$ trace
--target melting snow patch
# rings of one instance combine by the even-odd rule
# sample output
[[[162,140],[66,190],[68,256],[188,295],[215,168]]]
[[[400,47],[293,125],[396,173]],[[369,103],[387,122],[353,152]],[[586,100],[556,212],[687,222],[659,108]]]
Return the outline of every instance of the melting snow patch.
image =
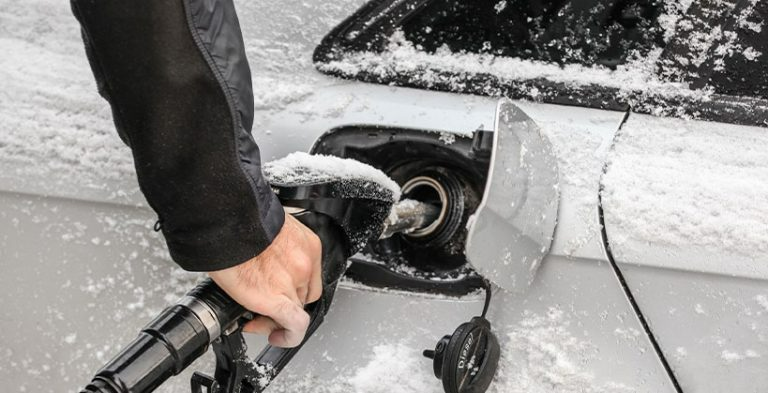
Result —
[[[253,80],[254,90],[255,109],[259,110],[278,111],[293,103],[305,98],[313,93],[313,86],[306,83],[294,82],[286,82],[282,79],[268,76],[254,76]]]
[[[456,140],[456,135],[452,133],[448,132],[441,132],[440,135],[439,140],[445,144],[446,145],[452,145]]]
[[[489,389],[489,393],[585,393],[612,393],[631,392],[636,390],[619,383],[601,381],[593,374],[586,370],[588,363],[600,354],[588,341],[573,336],[568,329],[569,323],[563,311],[551,307],[545,314],[526,312],[524,319],[513,325],[498,329],[509,333],[499,337],[502,349],[499,367],[494,380]],[[442,393],[441,382],[434,377],[430,363],[420,355],[420,347],[412,345],[410,338],[397,341],[373,346],[371,357],[358,367],[353,369],[341,368],[337,377],[320,380],[311,374],[297,375],[290,374],[276,380],[270,388],[274,392],[293,393],[299,392],[308,393],[382,393],[394,391],[406,393]]]
[[[756,50],[752,47],[746,47],[741,53],[745,58],[751,61],[755,60],[762,55],[762,52]]]
[[[567,328],[569,323],[560,309],[550,308],[546,314],[542,315],[526,312],[526,318],[517,325],[512,327],[506,338],[502,343],[503,352],[496,380],[491,386],[491,391],[498,393],[531,393],[558,392],[562,393],[601,392],[626,392],[633,391],[629,387],[615,383],[600,383],[591,372],[584,370],[584,362],[596,356],[596,350],[587,342],[574,337]]]
[[[0,160],[6,175],[14,175],[25,181],[39,180],[55,191],[57,180],[81,188],[102,188],[105,181],[131,178],[134,173],[130,151],[117,137],[106,102],[98,94],[85,55],[78,25],[67,2],[30,0],[23,2],[4,2],[0,16],[0,45],[6,54],[0,58],[0,146]]]
[[[436,388],[439,382],[431,374],[423,372],[425,360],[414,348],[401,343],[379,345],[373,348],[374,356],[368,364],[357,370],[353,376],[349,378],[349,385],[353,392],[388,393],[394,390],[406,392],[423,392],[440,391]]]
[[[761,356],[755,351],[753,350],[746,350],[743,354],[738,352],[728,351],[730,350],[725,350],[721,352],[721,358],[726,364],[730,364],[742,361],[742,360],[758,358]]]
[[[765,310],[763,311],[768,311],[768,296],[764,295],[758,295],[754,297],[754,300]]]
[[[284,393],[387,393],[394,391],[406,393],[442,393],[441,382],[435,378],[431,370],[430,363],[421,355],[421,351],[406,340],[399,342],[375,345],[372,349],[373,356],[364,364],[357,368],[340,370],[340,374],[330,380],[319,381],[310,374],[302,375],[293,375],[288,371],[289,376],[278,377],[269,388],[269,391]]]

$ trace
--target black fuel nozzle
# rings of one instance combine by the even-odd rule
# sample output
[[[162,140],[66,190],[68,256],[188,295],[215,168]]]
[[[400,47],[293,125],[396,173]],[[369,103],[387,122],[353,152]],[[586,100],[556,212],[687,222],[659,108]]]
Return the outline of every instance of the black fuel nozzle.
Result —
[[[224,360],[226,372],[216,371],[222,379],[240,379],[247,375],[254,376],[258,369],[245,366],[240,361],[245,348],[239,337],[239,320],[253,316],[236,302],[210,279],[205,279],[175,304],[166,309],[140,331],[139,336],[103,367],[80,393],[141,393],[152,392],[169,378],[178,374],[208,350],[210,344],[222,336],[227,343],[216,348],[217,357]],[[321,323],[330,306],[337,283],[346,269],[346,260],[351,254],[350,242],[335,219],[325,214],[304,210],[293,214],[297,219],[317,234],[323,245],[323,292],[320,300],[305,307],[311,317],[308,338]],[[280,348],[267,346],[254,361],[256,365],[263,363],[270,371],[269,377],[274,377],[287,363],[300,348]],[[221,386],[232,386],[233,382],[221,381]],[[228,335],[233,337],[223,337],[222,332],[233,332]],[[264,376],[256,376],[252,379],[259,379]]]
[[[212,342],[217,359],[216,379],[197,374],[197,386],[193,377],[193,388],[202,386],[206,380],[223,392],[237,392],[243,389],[241,385],[250,381],[268,381],[265,383],[249,384],[245,391],[261,392],[272,378],[286,365],[303,344],[295,348],[280,348],[268,346],[251,362],[243,362],[246,349],[238,321],[251,315],[232,299],[210,279],[206,279],[183,297],[178,303],[167,308],[140,332],[139,336],[103,367],[80,393],[147,393],[153,391],[169,378],[178,374],[207,351]],[[323,293],[320,300],[305,307],[311,318],[305,341],[320,325],[331,304],[337,283],[345,271],[347,258],[360,249],[370,240],[378,237],[395,198],[394,191],[366,177],[335,179],[321,173],[311,175],[313,168],[305,165],[292,167],[295,172],[284,178],[292,181],[282,181],[272,174],[270,182],[283,205],[300,209],[293,215],[318,235],[323,246]],[[320,161],[318,168],[324,167]]]
[[[152,392],[169,378],[178,374],[208,350],[210,344],[221,337],[226,343],[214,343],[217,357],[222,363],[218,365],[217,376],[222,379],[220,386],[231,387],[247,376],[260,380],[263,376],[255,376],[259,369],[270,369],[270,378],[280,371],[300,348],[280,348],[267,346],[253,362],[257,365],[264,363],[264,367],[250,367],[241,361],[246,348],[241,339],[239,326],[241,319],[254,316],[237,303],[210,279],[205,279],[175,304],[166,309],[140,331],[139,336],[103,367],[81,393],[141,393]],[[305,307],[311,317],[308,338],[321,323],[330,306],[337,283],[346,269],[346,261],[351,252],[350,243],[343,231],[333,218],[325,214],[304,210],[295,214],[295,218],[317,234],[323,245],[323,292],[320,300]]]

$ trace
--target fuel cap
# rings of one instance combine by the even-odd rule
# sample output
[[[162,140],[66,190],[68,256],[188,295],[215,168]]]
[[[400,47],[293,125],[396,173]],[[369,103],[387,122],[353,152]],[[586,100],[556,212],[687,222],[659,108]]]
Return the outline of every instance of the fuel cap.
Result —
[[[436,377],[442,380],[445,393],[482,393],[486,391],[492,381],[497,369],[500,353],[500,349],[498,341],[491,329],[489,321],[482,317],[474,317],[471,321],[460,325],[452,335],[447,335],[440,339],[434,350],[424,350],[424,356],[433,360],[433,369]]]

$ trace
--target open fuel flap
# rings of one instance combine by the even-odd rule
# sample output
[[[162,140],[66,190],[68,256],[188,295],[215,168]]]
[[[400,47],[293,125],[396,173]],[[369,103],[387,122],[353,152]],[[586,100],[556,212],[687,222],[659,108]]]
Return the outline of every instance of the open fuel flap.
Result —
[[[550,247],[558,207],[557,168],[551,145],[531,119],[509,101],[501,101],[497,107],[494,130],[459,130],[455,133],[370,125],[351,125],[331,130],[319,138],[311,152],[355,159],[380,169],[401,186],[403,199],[409,199],[431,207],[437,218],[429,225],[416,231],[384,235],[353,258],[346,275],[353,280],[370,286],[449,295],[462,295],[482,289],[486,278],[502,288],[513,289],[529,283],[537,266]],[[417,217],[424,215],[415,211],[405,213]]]
[[[469,220],[466,247],[466,256],[470,264],[483,276],[498,286],[510,291],[522,291],[529,287],[541,262],[550,249],[556,223],[559,200],[557,160],[550,142],[531,118],[509,100],[501,100],[498,105],[494,124],[493,145],[487,179],[482,199],[473,217]]]

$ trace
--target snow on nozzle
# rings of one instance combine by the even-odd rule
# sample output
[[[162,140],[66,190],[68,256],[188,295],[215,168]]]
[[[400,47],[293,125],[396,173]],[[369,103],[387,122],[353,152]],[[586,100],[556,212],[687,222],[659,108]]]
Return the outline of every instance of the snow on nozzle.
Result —
[[[349,241],[350,253],[354,254],[363,248],[369,241],[377,239],[382,232],[385,220],[389,215],[393,205],[400,197],[400,188],[393,180],[376,168],[352,159],[344,159],[334,156],[314,155],[298,152],[265,164],[263,170],[268,181],[284,206],[304,209],[328,215],[341,227]]]

